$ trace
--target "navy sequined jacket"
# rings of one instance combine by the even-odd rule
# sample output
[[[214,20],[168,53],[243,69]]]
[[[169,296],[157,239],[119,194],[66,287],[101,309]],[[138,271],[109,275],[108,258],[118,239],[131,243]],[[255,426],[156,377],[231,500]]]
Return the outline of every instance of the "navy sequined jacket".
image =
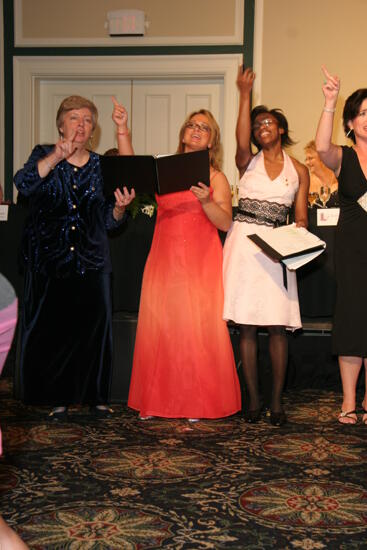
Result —
[[[15,174],[14,183],[21,194],[29,198],[30,213],[25,225],[22,254],[27,269],[54,277],[66,277],[85,274],[88,270],[111,272],[111,267],[107,231],[121,225],[113,217],[114,200],[109,201],[104,198],[99,155],[90,151],[90,159],[83,167],[76,167],[63,159],[44,179],[39,176],[37,165],[39,160],[49,154],[53,147],[48,145],[36,145],[24,167]]]

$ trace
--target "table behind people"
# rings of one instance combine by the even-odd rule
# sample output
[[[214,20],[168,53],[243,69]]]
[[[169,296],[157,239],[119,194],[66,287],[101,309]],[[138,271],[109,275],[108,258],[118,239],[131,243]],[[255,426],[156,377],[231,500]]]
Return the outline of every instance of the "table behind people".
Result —
[[[326,248],[324,252],[313,261],[297,270],[298,291],[300,307],[302,319],[306,318],[311,320],[315,318],[331,322],[334,311],[336,286],[334,264],[335,225],[317,225],[317,208],[309,208],[308,213],[309,223],[308,230],[316,235],[326,242]]]
[[[113,311],[137,313],[139,303],[142,274],[151,243],[154,229],[155,215],[151,218],[145,214],[139,213],[135,219],[129,218],[124,226],[113,232],[109,238],[112,262],[113,282]],[[300,304],[302,316],[311,317],[330,317],[333,311],[335,286],[333,257],[335,226],[317,226],[317,210],[313,208],[308,208],[309,230],[317,235],[326,242],[327,247],[324,253],[311,263],[298,270]],[[18,298],[22,303],[23,287],[23,279],[18,250],[21,239],[22,230],[27,213],[27,206],[22,204],[13,204],[9,206],[8,222],[0,222],[0,261],[4,275],[10,280],[16,291]]]

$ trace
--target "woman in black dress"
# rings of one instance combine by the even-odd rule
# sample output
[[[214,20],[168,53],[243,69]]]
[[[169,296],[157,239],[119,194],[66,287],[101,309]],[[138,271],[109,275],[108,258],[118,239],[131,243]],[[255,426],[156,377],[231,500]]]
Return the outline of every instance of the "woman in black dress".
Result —
[[[334,115],[341,81],[337,76],[331,76],[324,66],[325,83],[322,88],[325,98],[325,104],[321,115],[316,137],[316,145],[322,161],[335,172],[338,180],[340,207],[340,216],[336,230],[335,251],[335,260],[337,284],[337,297],[333,327],[333,352],[338,355],[343,391],[343,401],[338,420],[342,423],[355,424],[357,420],[356,405],[356,387],[361,367],[365,365],[365,374],[367,379],[367,325],[366,321],[367,299],[367,249],[365,239],[367,235],[367,89],[359,89],[349,96],[345,103],[343,114],[344,133],[353,141],[353,147],[337,146],[331,142]],[[367,425],[367,397],[366,392],[362,404],[362,422]]]

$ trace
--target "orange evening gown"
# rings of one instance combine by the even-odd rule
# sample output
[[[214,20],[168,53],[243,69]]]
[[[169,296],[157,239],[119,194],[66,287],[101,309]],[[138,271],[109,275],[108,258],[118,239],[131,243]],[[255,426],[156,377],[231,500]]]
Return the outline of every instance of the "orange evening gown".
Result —
[[[157,416],[171,418],[219,418],[234,414],[241,409],[240,389],[228,330],[223,318],[222,247],[216,227],[207,219],[200,203],[190,190],[157,197],[158,209],[153,241],[144,272],[128,405],[139,411],[141,416]]]

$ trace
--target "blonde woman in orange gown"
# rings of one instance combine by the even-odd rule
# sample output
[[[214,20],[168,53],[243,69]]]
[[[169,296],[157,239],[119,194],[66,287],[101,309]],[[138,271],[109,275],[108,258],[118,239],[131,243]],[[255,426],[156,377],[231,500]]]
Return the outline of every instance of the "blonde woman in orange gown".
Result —
[[[209,149],[210,163],[210,188],[201,183],[186,191],[157,196],[158,209],[153,241],[144,272],[128,405],[139,412],[141,419],[156,417],[197,419],[226,417],[239,411],[241,407],[240,391],[230,338],[226,324],[223,320],[222,247],[217,230],[227,231],[232,223],[231,190],[225,175],[220,171],[219,156],[221,148],[219,127],[211,113],[205,109],[191,114],[186,120],[179,133],[178,153]],[[119,149],[122,154],[127,150],[125,132],[120,128]]]

